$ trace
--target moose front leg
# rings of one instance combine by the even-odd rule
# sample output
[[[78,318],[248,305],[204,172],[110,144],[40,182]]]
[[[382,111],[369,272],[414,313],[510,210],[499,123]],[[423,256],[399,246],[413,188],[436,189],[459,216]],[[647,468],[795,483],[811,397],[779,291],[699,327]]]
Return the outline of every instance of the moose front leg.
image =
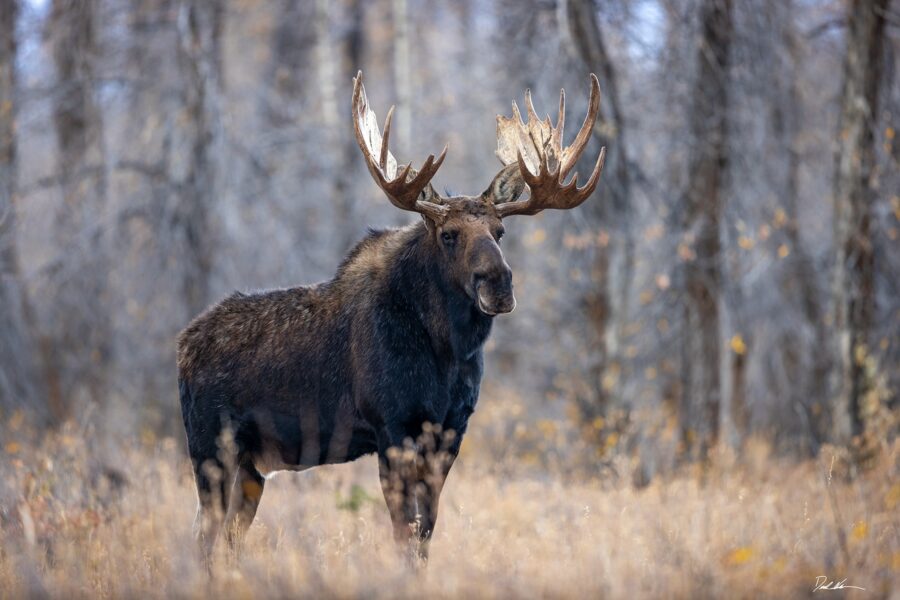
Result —
[[[415,567],[424,564],[428,557],[428,546],[436,523],[440,494],[455,455],[449,452],[447,444],[439,429],[426,425],[415,443],[408,437],[402,445],[389,445],[379,452],[379,469],[382,488],[392,521],[395,539],[407,553],[407,557]]]

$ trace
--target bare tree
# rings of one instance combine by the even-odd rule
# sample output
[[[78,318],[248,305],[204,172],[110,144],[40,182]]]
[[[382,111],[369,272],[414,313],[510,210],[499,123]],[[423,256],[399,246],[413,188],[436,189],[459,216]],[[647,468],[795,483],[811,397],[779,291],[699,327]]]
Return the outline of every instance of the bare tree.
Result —
[[[874,126],[876,122],[884,62],[886,17],[890,0],[855,0],[847,6],[848,29],[834,185],[834,205],[835,259],[832,287],[837,368],[832,370],[834,376],[832,416],[832,439],[845,444],[865,431],[864,401],[874,382],[865,368],[869,354],[869,336],[873,327],[875,264],[872,234],[872,207],[876,191],[873,180],[876,160]]]
[[[55,219],[55,238],[60,250],[58,258],[51,267],[50,280],[55,287],[57,301],[50,309],[49,324],[52,332],[42,335],[41,345],[46,365],[51,404],[55,406],[70,405],[78,391],[86,391],[92,400],[105,397],[107,381],[104,367],[109,359],[111,335],[107,311],[109,255],[105,250],[105,212],[107,208],[107,169],[104,142],[102,112],[95,95],[95,66],[100,51],[97,44],[96,24],[98,4],[95,0],[54,0],[48,29],[57,76],[53,113],[58,152],[57,171],[62,190],[62,206]]]
[[[186,0],[180,5],[178,20],[179,58],[183,79],[183,107],[187,124],[187,164],[174,228],[180,232],[184,253],[183,292],[188,313],[194,315],[204,309],[209,301],[209,291],[213,262],[214,239],[212,217],[217,196],[215,146],[219,137],[219,96],[221,81],[221,36],[224,12],[222,3],[217,0]]]
[[[413,120],[411,103],[412,91],[410,59],[409,18],[407,0],[392,0],[392,14],[394,31],[393,52],[394,50],[393,62],[397,101],[396,108],[398,126],[397,131],[398,146],[405,152],[409,152],[412,138],[411,124]]]
[[[776,142],[776,151],[780,159],[775,164],[781,174],[780,180],[785,216],[775,218],[784,224],[779,241],[787,254],[781,285],[788,301],[799,313],[812,335],[812,341],[806,341],[792,329],[785,329],[779,337],[778,349],[785,371],[791,378],[787,392],[795,411],[800,411],[807,428],[805,437],[813,454],[828,436],[826,415],[827,377],[829,367],[828,352],[821,351],[828,344],[828,333],[824,317],[824,298],[819,289],[816,265],[800,234],[799,200],[801,196],[800,181],[801,158],[800,138],[804,130],[803,109],[799,79],[801,64],[802,43],[795,25],[794,3],[772,0],[767,9],[767,24],[775,33],[780,50],[778,57],[781,68],[767,69],[773,77],[770,98],[770,128]]]
[[[486,359],[494,363],[498,389],[510,387],[534,418],[574,418],[578,448],[596,441],[590,455],[600,462],[626,451],[647,460],[642,480],[676,465],[679,445],[698,458],[720,439],[769,434],[780,449],[814,451],[824,442],[867,432],[867,402],[876,397],[880,416],[895,375],[887,362],[896,356],[894,198],[900,149],[890,122],[897,100],[890,22],[897,2],[848,0],[848,17],[833,14],[837,4],[764,0],[764,10],[729,0],[533,0],[462,0],[449,6],[436,0],[226,2],[219,0],[51,0],[4,3],[0,92],[0,332],[0,394],[46,398],[47,412],[98,401],[105,422],[163,428],[177,419],[167,399],[174,386],[170,340],[179,328],[225,289],[299,283],[323,278],[366,227],[408,217],[381,213],[351,134],[340,126],[354,73],[361,68],[394,82],[383,102],[399,101],[395,123],[399,155],[450,135],[451,151],[440,185],[467,188],[488,176],[493,117],[523,88],[530,88],[542,107],[558,88],[580,89],[587,71],[598,74],[604,98],[589,151],[606,144],[610,157],[597,196],[577,211],[514,223],[504,243],[524,299],[513,318],[499,320]],[[847,36],[847,85],[831,76],[843,61]],[[837,220],[819,208],[834,191]],[[840,245],[838,266],[833,266],[832,225]],[[841,138],[830,139],[842,109]],[[412,120],[417,105],[427,118]]]
[[[337,207],[342,223],[343,238],[338,251],[345,252],[356,240],[357,234],[356,229],[350,225],[356,223],[353,181],[358,173],[357,147],[352,136],[344,135],[341,150],[340,164],[334,180]],[[364,32],[364,8],[362,0],[348,0],[349,17],[341,44],[341,59],[338,63],[338,77],[340,82],[346,82],[348,89],[352,78],[360,68],[363,56]]]
[[[681,283],[683,287],[684,327],[682,334],[682,361],[681,439],[687,456],[703,459],[718,441],[721,398],[720,352],[721,348],[720,318],[721,270],[720,225],[723,205],[724,181],[728,165],[727,138],[729,47],[733,30],[731,0],[704,0],[700,8],[700,38],[697,56],[698,66],[689,117],[690,151],[687,188],[681,209],[684,252]]]
[[[339,118],[345,111],[343,99],[347,94],[338,95],[339,90],[349,92],[349,84],[361,66],[361,50],[364,32],[364,8],[359,0],[351,0],[346,3],[347,18],[344,32],[338,40],[332,34],[332,25],[337,16],[337,5],[326,0],[318,0],[316,4],[315,21],[316,39],[316,65],[318,80],[318,94],[321,104],[321,117],[324,128],[325,151],[328,155],[327,168],[330,172],[332,203],[335,209],[338,248],[338,252],[346,252],[357,240],[359,233],[354,217],[356,200],[353,196],[353,177],[357,172],[355,167],[358,163],[357,148],[352,137],[342,134]]]
[[[621,408],[627,408],[627,404],[612,382],[619,380],[615,373],[622,326],[627,319],[628,292],[633,270],[633,246],[629,226],[630,179],[627,161],[626,126],[620,104],[617,77],[613,63],[607,51],[594,0],[562,0],[558,6],[559,21],[572,53],[589,69],[598,73],[605,100],[600,117],[595,125],[595,133],[602,145],[610,147],[609,169],[611,177],[602,186],[605,192],[603,202],[593,202],[589,207],[591,218],[599,227],[613,231],[616,239],[621,238],[620,244],[597,245],[591,270],[593,285],[584,299],[587,314],[594,330],[593,344],[597,358],[592,379],[598,396],[594,410],[599,414],[608,410],[611,401]],[[620,249],[622,267],[619,273],[611,272],[614,248]],[[589,420],[598,415],[586,414]]]
[[[3,333],[0,337],[0,409],[7,410],[25,407],[42,418],[47,416],[46,406],[36,387],[39,381],[31,329],[28,318],[29,308],[26,290],[21,278],[19,259],[16,241],[16,212],[15,208],[17,161],[16,126],[17,105],[16,98],[17,83],[16,70],[17,46],[16,24],[19,6],[16,0],[0,3],[0,329]]]

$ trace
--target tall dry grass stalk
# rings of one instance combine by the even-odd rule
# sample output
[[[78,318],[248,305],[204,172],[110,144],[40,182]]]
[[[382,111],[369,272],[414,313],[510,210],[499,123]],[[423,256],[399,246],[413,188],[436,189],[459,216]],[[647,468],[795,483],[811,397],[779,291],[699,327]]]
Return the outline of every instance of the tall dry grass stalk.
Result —
[[[0,599],[36,596],[76,598],[263,597],[606,597],[610,598],[785,597],[838,594],[842,592],[812,591],[818,575],[867,588],[844,593],[861,598],[899,597],[900,586],[900,443],[888,449],[874,468],[850,478],[826,450],[819,460],[799,463],[773,458],[765,444],[752,441],[740,458],[723,456],[702,476],[688,470],[635,490],[629,477],[567,475],[518,460],[514,451],[501,460],[477,426],[446,486],[428,570],[418,575],[409,571],[395,550],[373,459],[296,474],[280,474],[271,480],[238,562],[221,548],[210,579],[198,560],[190,530],[196,505],[195,489],[180,440],[143,435],[106,442],[106,457],[101,461],[88,432],[71,425],[32,444],[21,433],[5,431],[0,484]]]

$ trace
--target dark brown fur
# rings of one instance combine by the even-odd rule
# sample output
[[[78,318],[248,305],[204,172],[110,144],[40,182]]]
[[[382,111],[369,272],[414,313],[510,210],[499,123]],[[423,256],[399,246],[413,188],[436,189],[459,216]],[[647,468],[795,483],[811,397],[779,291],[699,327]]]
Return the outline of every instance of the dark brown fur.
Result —
[[[564,180],[586,146],[599,110],[599,82],[593,74],[588,116],[571,147],[561,147],[565,96],[561,93],[557,126],[538,120],[527,92],[528,123],[523,122],[514,103],[514,119],[498,117],[498,156],[505,165],[482,195],[442,198],[429,183],[447,155],[429,156],[416,172],[410,164],[399,167],[387,148],[393,110],[387,115],[383,138],[367,101],[360,72],[355,79],[352,106],[354,130],[369,172],[394,206],[423,215],[423,223],[397,230],[371,232],[346,258],[331,281],[317,285],[251,294],[234,294],[193,321],[178,340],[179,383],[183,416],[200,499],[197,527],[208,556],[222,522],[230,521],[225,533],[240,535],[252,521],[264,489],[264,473],[353,460],[365,454],[378,453],[382,486],[398,541],[411,544],[424,559],[436,519],[439,496],[477,401],[482,374],[482,348],[489,334],[493,316],[514,310],[512,274],[498,245],[503,232],[501,217],[577,207],[594,191],[604,161],[603,149],[585,187]],[[529,199],[517,201],[528,182]],[[536,169],[530,172],[523,151]]]
[[[236,293],[199,316],[179,335],[178,364],[184,421],[201,500],[197,526],[208,553],[227,512],[231,516],[227,532],[240,533],[251,523],[265,484],[264,473],[353,460],[365,454],[378,453],[385,493],[399,540],[414,540],[422,557],[436,517],[438,495],[458,449],[476,401],[482,372],[482,347],[489,333],[493,315],[513,309],[511,274],[496,243],[503,231],[489,191],[482,196],[446,199],[452,210],[440,223],[430,221],[395,230],[373,231],[350,252],[331,281],[315,285],[249,294]],[[419,460],[400,464],[391,452],[413,442]]]

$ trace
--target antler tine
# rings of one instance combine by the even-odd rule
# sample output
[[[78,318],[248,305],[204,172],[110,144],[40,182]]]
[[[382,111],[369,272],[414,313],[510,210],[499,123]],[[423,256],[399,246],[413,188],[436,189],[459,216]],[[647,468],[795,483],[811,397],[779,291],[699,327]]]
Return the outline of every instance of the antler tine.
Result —
[[[605,147],[601,150],[590,176],[584,186],[578,188],[578,177],[577,172],[567,184],[568,175],[587,146],[599,111],[600,94],[599,83],[595,75],[591,74],[591,88],[587,115],[573,143],[567,147],[562,146],[565,121],[565,92],[561,89],[559,103],[559,114],[555,128],[549,118],[544,121],[539,120],[533,105],[530,91],[526,91],[525,98],[528,121],[522,122],[516,102],[512,102],[514,118],[498,117],[498,156],[505,165],[517,163],[523,180],[530,190],[529,198],[523,201],[505,202],[495,205],[500,217],[516,214],[532,215],[549,208],[562,209],[574,208],[586,200],[595,190],[605,161]]]
[[[599,82],[596,76],[592,72],[591,77],[591,88],[588,111],[584,121],[580,130],[572,144],[566,148],[561,159],[563,166],[561,171],[564,177],[575,164],[582,153],[590,138],[594,123],[599,113],[600,101],[600,91]]]
[[[382,138],[381,151],[380,155],[379,166],[383,171],[386,167],[386,163],[389,145],[389,142],[391,127],[395,106],[392,105],[386,117],[384,127],[384,132]]]
[[[602,147],[593,171],[583,189],[590,190],[585,193],[589,195],[593,192],[597,184],[605,162],[606,146]]]
[[[540,121],[536,111],[533,104],[531,90],[526,88],[525,96],[525,100],[527,113],[529,121],[533,120]]]
[[[565,91],[561,88],[560,92],[559,107],[558,119],[556,127],[560,140],[564,139],[565,111]]]
[[[520,171],[524,180],[530,189],[530,196],[526,201],[508,202],[495,206],[501,219],[511,215],[534,215],[548,208],[559,209],[570,209],[579,206],[595,191],[605,160],[605,146],[600,152],[593,171],[584,186],[578,187],[578,176],[576,172],[570,182],[564,184],[564,179],[559,173],[559,167],[550,172],[546,159],[542,159],[539,172],[536,176],[530,172],[521,154],[517,157]]]
[[[398,171],[397,161],[390,152],[389,143],[394,107],[390,109],[385,120],[383,137],[378,130],[377,118],[369,106],[362,80],[362,73],[360,70],[354,80],[354,89],[352,99],[354,132],[367,166],[375,181],[388,197],[392,204],[402,209],[420,213],[435,219],[442,217],[449,211],[448,207],[432,202],[419,200],[419,196],[439,169],[446,155],[446,145],[437,160],[431,155],[427,158],[420,171],[413,171],[411,162]]]
[[[433,154],[429,155],[422,167],[414,178],[405,184],[413,188],[419,188],[419,192],[428,183],[440,167],[446,155],[448,147],[446,144],[436,161]]]

